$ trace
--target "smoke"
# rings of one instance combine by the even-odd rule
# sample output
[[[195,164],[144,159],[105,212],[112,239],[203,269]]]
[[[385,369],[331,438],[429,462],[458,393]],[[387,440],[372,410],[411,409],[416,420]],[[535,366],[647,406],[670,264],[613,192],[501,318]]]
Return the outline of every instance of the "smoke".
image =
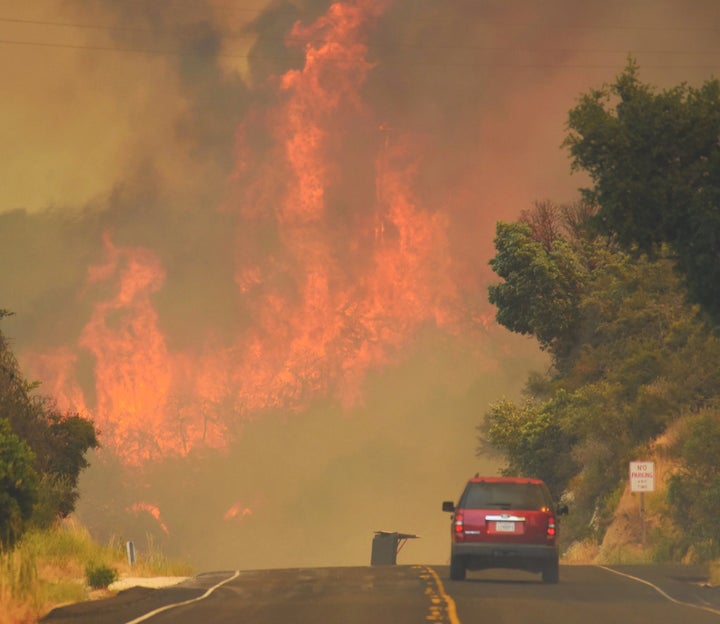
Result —
[[[715,3],[644,3],[500,2],[299,1],[295,2],[147,1],[47,0],[0,18],[0,63],[10,96],[3,101],[3,162],[7,163],[0,212],[0,305],[17,313],[2,325],[26,370],[64,407],[90,415],[100,427],[103,446],[83,480],[79,514],[98,535],[140,540],[146,534],[204,568],[366,563],[373,530],[396,530],[423,535],[403,553],[411,561],[444,561],[447,519],[438,510],[441,499],[454,497],[469,472],[497,469],[497,458],[475,459],[475,429],[490,401],[519,392],[529,369],[545,365],[533,342],[509,335],[494,325],[486,296],[495,221],[513,219],[535,199],[572,200],[582,180],[570,177],[566,155],[560,149],[567,112],[581,92],[612,80],[632,53],[639,62],[642,78],[661,87],[708,78],[717,65],[710,20],[717,17]]]

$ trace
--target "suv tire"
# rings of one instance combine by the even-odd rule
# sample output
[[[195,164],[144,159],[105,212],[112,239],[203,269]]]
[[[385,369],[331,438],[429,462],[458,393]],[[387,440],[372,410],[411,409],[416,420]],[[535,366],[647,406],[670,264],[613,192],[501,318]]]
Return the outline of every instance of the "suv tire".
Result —
[[[542,582],[548,584],[554,584],[559,582],[559,563],[557,559],[555,559],[548,562],[543,566],[542,573]]]
[[[451,557],[450,564],[450,580],[464,580],[466,577],[466,568],[463,560],[459,557]]]

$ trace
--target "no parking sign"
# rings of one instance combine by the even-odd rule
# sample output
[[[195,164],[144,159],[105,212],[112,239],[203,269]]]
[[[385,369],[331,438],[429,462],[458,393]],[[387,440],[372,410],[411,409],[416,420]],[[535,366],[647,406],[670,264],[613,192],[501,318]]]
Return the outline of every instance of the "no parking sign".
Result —
[[[654,462],[642,461],[630,462],[629,469],[631,492],[650,492],[654,491],[654,483],[655,479]]]

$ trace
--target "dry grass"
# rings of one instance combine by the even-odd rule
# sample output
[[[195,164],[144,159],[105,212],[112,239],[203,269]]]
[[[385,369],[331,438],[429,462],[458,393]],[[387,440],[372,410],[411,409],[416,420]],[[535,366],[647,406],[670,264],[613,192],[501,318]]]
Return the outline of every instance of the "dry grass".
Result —
[[[193,573],[188,564],[169,559],[154,549],[138,557],[136,565],[131,568],[127,560],[124,546],[119,542],[102,545],[96,543],[82,526],[72,521],[67,521],[52,530],[27,533],[13,551],[0,554],[0,624],[23,624],[34,622],[58,605],[92,599],[108,595],[108,590],[92,591],[87,584],[85,573],[87,564],[108,566],[117,570],[120,576],[187,576]]]
[[[720,586],[720,560],[715,560],[709,564],[709,576],[708,580],[709,584],[715,587]]]
[[[573,543],[562,556],[561,562],[566,565],[589,565],[594,563],[599,553],[599,547],[594,541],[588,540],[586,541]]]
[[[595,561],[595,563],[603,565],[625,565],[648,564],[653,563],[653,551],[638,544],[616,544],[611,547],[602,549]]]

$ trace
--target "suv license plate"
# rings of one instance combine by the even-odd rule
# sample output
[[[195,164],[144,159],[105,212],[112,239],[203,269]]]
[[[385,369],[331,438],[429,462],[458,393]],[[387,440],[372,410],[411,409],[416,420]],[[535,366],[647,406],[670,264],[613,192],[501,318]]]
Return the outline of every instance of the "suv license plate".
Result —
[[[515,522],[509,521],[497,521],[495,528],[497,532],[508,532],[515,533]]]

